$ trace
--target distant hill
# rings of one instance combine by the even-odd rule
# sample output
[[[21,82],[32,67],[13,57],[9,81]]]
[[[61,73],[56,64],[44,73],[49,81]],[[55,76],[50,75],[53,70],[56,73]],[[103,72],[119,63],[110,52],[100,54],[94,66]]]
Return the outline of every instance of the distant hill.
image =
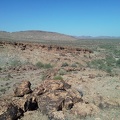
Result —
[[[67,35],[54,32],[39,31],[28,30],[30,31],[26,31],[12,32],[12,33],[4,31],[0,31],[0,39],[6,40],[5,39],[9,40],[24,41],[33,41],[37,42],[41,40],[54,40],[67,41],[65,40],[70,41],[76,40],[78,39],[72,36]]]

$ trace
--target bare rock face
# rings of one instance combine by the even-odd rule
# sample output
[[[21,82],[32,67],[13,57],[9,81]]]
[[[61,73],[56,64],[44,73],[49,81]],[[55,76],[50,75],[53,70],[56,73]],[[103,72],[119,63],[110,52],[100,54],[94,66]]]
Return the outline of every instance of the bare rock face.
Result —
[[[32,92],[31,88],[29,87],[31,87],[31,83],[28,81],[23,81],[22,83],[16,84],[13,86],[16,88],[13,89],[14,93],[14,96],[17,97],[22,97],[26,94],[28,94]]]
[[[17,106],[11,103],[10,103],[6,105],[6,109],[7,108],[4,112],[4,113],[0,115],[0,120],[16,120],[22,116],[23,114],[23,110]]]
[[[28,95],[24,97],[16,97],[12,99],[12,103],[16,104],[17,106],[21,108],[24,112],[28,111],[32,111],[37,109],[38,107],[37,101],[35,97],[33,96],[30,95],[32,94]]]

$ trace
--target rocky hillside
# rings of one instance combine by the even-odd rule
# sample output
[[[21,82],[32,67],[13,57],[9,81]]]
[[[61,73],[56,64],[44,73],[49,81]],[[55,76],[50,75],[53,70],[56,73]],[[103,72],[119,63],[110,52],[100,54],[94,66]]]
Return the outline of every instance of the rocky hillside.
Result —
[[[32,31],[23,31],[8,33],[10,32],[0,31],[0,39],[4,39],[3,40],[7,39],[11,40],[24,41],[33,41],[38,42],[42,40],[54,40],[67,41],[65,40],[69,41],[76,40],[78,39],[72,36],[62,34],[53,32],[39,31],[34,31],[30,30]]]
[[[70,46],[48,44],[29,42],[22,42],[0,41],[0,120],[120,120],[120,69],[120,59],[118,58],[120,55],[120,48],[119,43],[112,42],[108,43],[97,44],[93,42],[94,49],[91,50],[87,41],[87,48],[81,48],[81,42],[76,46],[73,44]],[[4,32],[1,34],[10,35]],[[60,43],[61,41],[57,42]]]

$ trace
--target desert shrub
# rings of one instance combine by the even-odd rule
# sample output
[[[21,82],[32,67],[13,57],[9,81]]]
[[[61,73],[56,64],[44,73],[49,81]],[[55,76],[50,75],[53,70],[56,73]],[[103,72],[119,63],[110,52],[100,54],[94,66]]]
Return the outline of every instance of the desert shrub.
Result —
[[[44,76],[43,74],[41,77],[42,80],[45,80],[46,78],[45,74]]]
[[[15,67],[22,65],[22,62],[20,60],[14,59],[10,62],[10,66]]]
[[[44,64],[44,68],[46,69],[54,67],[49,63],[50,64]]]
[[[62,76],[58,75],[53,78],[55,80],[63,80]]]
[[[116,66],[120,67],[120,60],[119,58],[116,62]]]
[[[105,60],[108,67],[109,66],[113,66],[113,68],[116,64],[116,62],[115,58],[114,58],[111,56],[107,56]]]
[[[108,60],[104,59],[97,59],[99,60],[94,60],[89,63],[88,64],[89,67],[92,68],[93,68],[105,71],[108,73],[112,73],[112,70],[113,66],[112,68],[113,62],[110,62],[111,60],[106,59]]]
[[[116,56],[120,56],[120,50],[115,49],[114,51],[113,49],[113,54]]]
[[[2,52],[4,53],[0,54],[0,67],[4,70],[8,69],[10,67],[15,67],[20,66],[24,64],[25,64],[26,61],[20,58],[19,55],[9,54],[5,52],[6,53]]]
[[[98,47],[103,48],[108,50],[112,50],[115,49],[115,46],[110,44],[104,44],[106,45],[101,45]]]
[[[61,67],[65,67],[69,66],[68,63],[65,62],[64,64],[63,62]]]
[[[41,62],[37,62],[36,65],[38,68],[44,68],[45,69],[52,68],[52,66],[49,62],[49,64],[44,64]]]
[[[112,68],[107,66],[105,70],[107,73],[112,73]]]
[[[0,72],[2,70],[1,66],[0,68]]]
[[[65,75],[66,73],[67,72],[63,69],[60,69],[58,73],[60,75]]]
[[[38,68],[43,68],[44,66],[45,65],[41,62],[37,62],[36,65]]]
[[[71,67],[75,67],[76,69],[77,65],[75,63],[71,65]]]
[[[103,60],[97,59],[99,60],[94,60],[88,63],[88,66],[92,68],[101,69],[103,69],[104,65],[104,64]]]
[[[5,88],[1,88],[0,91],[0,92],[5,93],[6,91],[6,89]]]

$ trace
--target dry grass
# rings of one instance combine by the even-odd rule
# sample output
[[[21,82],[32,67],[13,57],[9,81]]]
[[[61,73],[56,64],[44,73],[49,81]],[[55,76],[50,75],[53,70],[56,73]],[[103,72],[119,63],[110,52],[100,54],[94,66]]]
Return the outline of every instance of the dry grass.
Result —
[[[25,113],[24,117],[19,120],[49,120],[47,116],[42,114],[40,111],[30,111],[26,113]]]

